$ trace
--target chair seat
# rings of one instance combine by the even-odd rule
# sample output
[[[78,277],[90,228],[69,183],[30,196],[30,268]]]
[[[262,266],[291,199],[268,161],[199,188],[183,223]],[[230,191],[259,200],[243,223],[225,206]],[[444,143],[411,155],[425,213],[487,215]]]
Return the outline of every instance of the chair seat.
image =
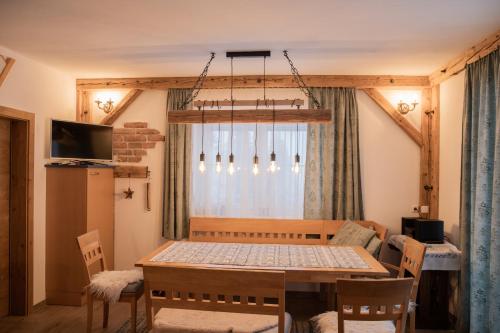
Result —
[[[395,327],[393,321],[362,321],[344,320],[344,333],[395,333]],[[313,318],[313,323],[314,321],[316,327],[316,331],[320,333],[338,333],[338,315],[336,311],[331,311],[319,315]]]
[[[138,293],[142,294],[144,290],[144,281],[142,280],[139,281],[134,283],[130,283],[122,290],[121,295],[125,296],[129,296],[138,294]]]
[[[278,333],[278,317],[273,315],[263,315],[222,312],[191,310],[163,308],[154,316],[153,329],[153,333],[249,333],[253,332],[270,333]],[[285,315],[285,333],[291,332],[292,318],[287,312]]]

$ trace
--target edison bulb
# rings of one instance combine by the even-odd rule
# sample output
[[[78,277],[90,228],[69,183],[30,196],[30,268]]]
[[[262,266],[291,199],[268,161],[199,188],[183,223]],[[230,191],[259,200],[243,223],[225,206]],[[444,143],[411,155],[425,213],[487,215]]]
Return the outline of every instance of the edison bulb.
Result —
[[[252,171],[254,175],[257,175],[259,173],[258,164],[253,164],[253,166]]]
[[[292,168],[292,171],[296,173],[299,173],[300,167],[299,168],[300,159],[300,155],[297,153],[295,156],[294,160],[294,164]]]
[[[234,174],[235,171],[234,164],[232,161],[231,164],[230,162],[228,168],[228,172],[230,175]]]
[[[216,172],[219,173],[220,173],[222,169],[221,156],[219,153],[217,153],[216,158]]]
[[[234,162],[234,155],[231,153],[229,156],[229,163],[228,168],[228,172],[231,176],[235,171]]]
[[[205,163],[204,161],[200,161],[199,163],[199,167],[198,167],[200,172],[203,173],[205,172],[206,168]]]
[[[271,161],[269,169],[272,173],[276,172],[277,168],[276,161]]]
[[[277,168],[276,159],[276,155],[274,151],[271,154],[269,170],[273,173],[279,168]]]
[[[205,154],[202,152],[200,155],[200,159],[199,166],[198,168],[201,173],[204,173],[205,169],[206,171],[205,160]]]
[[[252,171],[254,175],[257,175],[259,172],[259,170],[258,166],[259,160],[257,155],[255,155],[253,159],[253,166]]]

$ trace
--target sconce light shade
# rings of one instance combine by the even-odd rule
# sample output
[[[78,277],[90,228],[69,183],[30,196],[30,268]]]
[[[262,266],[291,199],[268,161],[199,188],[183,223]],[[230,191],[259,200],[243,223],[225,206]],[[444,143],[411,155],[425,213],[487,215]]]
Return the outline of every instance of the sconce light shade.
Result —
[[[103,112],[107,114],[111,112],[113,109],[113,100],[109,99],[107,102],[103,102],[98,99],[94,102],[97,104],[98,109],[102,110]]]
[[[411,103],[406,103],[402,101],[400,101],[397,106],[399,107],[397,108],[400,113],[404,115],[414,110],[417,104],[419,103],[415,102]]]

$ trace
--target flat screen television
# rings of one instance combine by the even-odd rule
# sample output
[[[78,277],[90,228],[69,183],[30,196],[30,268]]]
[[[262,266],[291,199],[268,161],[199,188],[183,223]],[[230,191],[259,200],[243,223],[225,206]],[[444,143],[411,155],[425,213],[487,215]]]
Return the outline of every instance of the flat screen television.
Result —
[[[60,159],[95,161],[112,161],[112,126],[99,125],[57,120],[52,120],[51,125],[51,144],[50,151],[51,158]]]

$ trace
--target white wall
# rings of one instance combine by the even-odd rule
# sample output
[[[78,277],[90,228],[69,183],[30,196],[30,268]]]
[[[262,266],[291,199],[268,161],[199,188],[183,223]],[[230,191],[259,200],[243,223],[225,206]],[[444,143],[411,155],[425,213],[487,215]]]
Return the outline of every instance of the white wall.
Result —
[[[461,169],[462,122],[463,114],[464,86],[465,72],[460,73],[443,82],[440,87],[440,177],[439,185],[440,189],[439,204],[439,218],[445,221],[445,232],[453,244],[458,244],[459,238],[460,187]]]
[[[30,112],[35,114],[34,188],[34,282],[33,299],[35,305],[45,299],[45,172],[44,165],[48,156],[48,131],[50,118],[69,119],[74,119],[75,101],[75,79],[62,72],[27,58],[18,53],[0,46],[0,54],[15,58],[16,62],[12,68],[6,80],[0,88],[0,105]]]
[[[363,92],[358,92],[358,98],[360,118],[360,138],[361,164],[366,218],[377,221],[389,227],[391,233],[399,233],[401,217],[410,215],[411,206],[418,204],[419,168],[419,147]],[[116,179],[116,199],[115,260],[117,269],[131,268],[135,261],[156,248],[158,244],[164,241],[161,237],[163,162],[164,144],[157,144],[138,165],[148,165],[152,173],[152,208],[150,212],[145,211],[145,180],[131,179],[131,186],[135,193],[132,200],[124,200],[121,192],[128,187],[128,179]],[[166,93],[158,91],[145,91],[113,125],[119,127],[128,121],[146,121],[151,128],[158,129],[163,135],[165,130]],[[270,89],[267,94],[269,98],[305,98],[298,89]],[[220,99],[229,98],[229,90],[202,90],[197,99]],[[262,90],[258,89],[235,90],[234,97],[241,99],[261,98]],[[420,115],[418,108],[410,121],[418,124]]]
[[[398,125],[363,92],[357,91],[360,120],[360,146],[363,194],[365,213],[365,219],[376,221],[388,227],[391,233],[401,233],[401,216],[413,216],[411,209],[412,205],[419,205],[419,187],[420,149]],[[419,109],[414,112],[419,114]],[[419,118],[412,114],[412,117]]]

